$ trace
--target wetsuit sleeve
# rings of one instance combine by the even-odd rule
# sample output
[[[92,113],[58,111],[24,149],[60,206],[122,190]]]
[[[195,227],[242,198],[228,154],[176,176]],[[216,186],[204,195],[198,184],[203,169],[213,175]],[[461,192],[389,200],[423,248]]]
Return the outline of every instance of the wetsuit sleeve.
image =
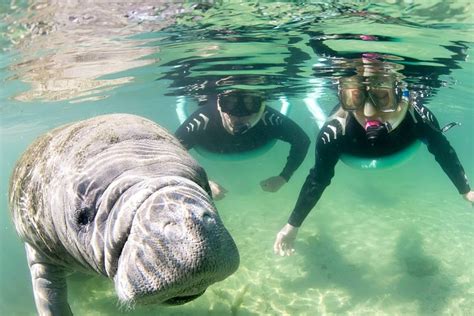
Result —
[[[341,139],[342,137],[340,125],[329,122],[322,128],[317,137],[316,144],[316,150],[315,165],[311,170],[304,183],[293,211],[288,221],[292,226],[299,227],[312,209],[320,199],[324,190],[330,183],[334,175],[335,166],[339,160]]]
[[[460,194],[464,194],[470,191],[470,187],[464,170],[454,149],[440,130],[439,124],[435,116],[424,106],[419,106],[420,112],[424,117],[424,121],[418,112],[414,114],[418,121],[418,129],[420,133],[420,136],[424,142],[426,142],[429,152],[433,154],[436,160],[455,186]]]
[[[206,130],[209,120],[208,116],[204,113],[202,111],[198,110],[191,115],[185,122],[179,126],[175,133],[175,135],[184,147],[188,150],[192,148],[197,144],[199,137],[202,137],[202,132]]]
[[[278,115],[281,120],[281,125],[276,128],[278,135],[278,139],[288,142],[291,146],[287,161],[280,175],[282,177],[287,181],[290,179],[293,174],[303,162],[305,158],[310,144],[310,140],[308,136],[299,125],[287,117],[282,115]]]

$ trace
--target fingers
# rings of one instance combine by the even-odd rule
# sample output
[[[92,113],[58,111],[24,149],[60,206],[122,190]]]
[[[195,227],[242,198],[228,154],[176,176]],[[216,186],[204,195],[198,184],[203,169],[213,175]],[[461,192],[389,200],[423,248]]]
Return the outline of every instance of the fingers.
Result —
[[[223,187],[219,184],[213,181],[209,180],[209,184],[210,186],[213,199],[217,201],[222,199],[225,198],[225,194],[228,193],[228,190]]]
[[[280,255],[281,257],[281,247],[279,243],[277,242],[279,241],[275,241],[273,248],[275,256],[276,255]]]
[[[219,193],[215,195],[214,194],[213,198],[216,202],[217,201],[221,200],[225,198],[225,194],[221,193]]]
[[[280,256],[284,256],[284,252],[282,242],[282,238],[280,234],[278,234],[275,242],[273,247],[274,251],[275,254]]]
[[[279,188],[272,184],[273,183],[267,180],[265,180],[260,182],[260,187],[261,185],[262,190],[269,192],[276,192]]]
[[[263,188],[261,189],[267,192],[274,192],[274,191],[271,187],[262,185],[261,187]]]
[[[281,256],[289,256],[293,254],[294,254],[295,250],[293,249],[291,245],[283,241],[284,236],[281,236],[279,233],[275,242],[273,248],[275,254]]]
[[[281,256],[290,256],[294,254],[295,253],[295,249],[288,247],[286,247],[286,249],[284,249],[283,253],[285,253]]]
[[[468,193],[464,194],[463,195],[464,199],[471,203],[472,206],[474,206],[474,191],[469,191]]]

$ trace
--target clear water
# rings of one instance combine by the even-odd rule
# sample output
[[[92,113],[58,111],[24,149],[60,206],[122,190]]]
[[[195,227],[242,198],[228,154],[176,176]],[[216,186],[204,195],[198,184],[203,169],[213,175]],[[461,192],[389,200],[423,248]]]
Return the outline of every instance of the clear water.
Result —
[[[457,121],[463,126],[450,130],[448,137],[461,160],[468,176],[474,176],[473,127],[473,61],[470,55],[473,47],[473,9],[469,1],[346,1],[326,3],[308,2],[249,2],[227,1],[196,6],[189,3],[153,5],[144,1],[118,1],[105,5],[90,0],[80,5],[73,1],[23,1],[0,3],[0,124],[0,235],[0,311],[2,315],[35,315],[29,274],[23,248],[12,226],[7,205],[8,180],[16,159],[38,135],[61,124],[106,113],[125,112],[146,116],[172,131],[179,126],[175,105],[184,100],[191,111],[201,97],[213,92],[216,84],[258,87],[271,93],[270,105],[279,108],[283,96],[291,104],[289,116],[309,134],[313,142],[308,155],[289,183],[276,193],[262,192],[259,181],[279,173],[286,159],[288,145],[279,142],[268,152],[256,157],[231,162],[192,152],[211,176],[229,191],[226,198],[216,202],[219,212],[240,249],[241,265],[236,273],[224,281],[212,286],[197,300],[179,307],[143,307],[131,312],[120,311],[110,281],[75,276],[70,279],[70,304],[77,315],[115,315],[119,313],[139,315],[473,315],[474,311],[473,209],[461,197],[425,148],[420,149],[413,158],[398,168],[370,172],[352,169],[339,162],[334,180],[300,230],[294,256],[282,258],[273,254],[272,247],[276,233],[286,222],[307,173],[314,161],[314,140],[318,127],[302,100],[319,91],[318,102],[326,112],[337,102],[331,80],[338,68],[312,49],[310,42],[323,43],[342,56],[356,56],[368,51],[392,55],[392,62],[405,66],[411,83],[429,88],[433,93],[428,104],[442,123]],[[362,41],[353,35],[378,35],[379,41]]]

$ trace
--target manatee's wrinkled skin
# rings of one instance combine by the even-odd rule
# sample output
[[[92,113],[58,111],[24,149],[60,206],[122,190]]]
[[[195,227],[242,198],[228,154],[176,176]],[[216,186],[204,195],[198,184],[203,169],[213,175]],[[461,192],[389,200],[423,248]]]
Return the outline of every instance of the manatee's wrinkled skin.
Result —
[[[198,297],[213,283],[224,279],[235,271],[240,263],[236,245],[222,223],[212,202],[206,174],[193,158],[184,150],[176,139],[162,128],[150,121],[140,117],[126,114],[114,114],[101,116],[58,128],[42,136],[31,145],[17,163],[10,183],[10,208],[15,227],[25,244],[37,309],[40,315],[64,315],[72,314],[67,299],[66,275],[71,271],[90,272],[113,278],[120,302],[125,305],[157,303],[181,304]]]

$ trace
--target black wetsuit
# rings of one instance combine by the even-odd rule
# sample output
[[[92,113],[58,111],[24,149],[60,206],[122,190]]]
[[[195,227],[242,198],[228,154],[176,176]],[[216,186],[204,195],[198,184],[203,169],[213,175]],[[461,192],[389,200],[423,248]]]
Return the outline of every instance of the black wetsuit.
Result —
[[[439,125],[433,114],[425,107],[419,105],[419,109],[425,117],[425,121],[412,107],[398,127],[394,130],[384,139],[372,146],[368,141],[364,128],[359,124],[351,113],[347,115],[345,129],[339,119],[333,119],[325,123],[317,136],[316,145],[316,159],[315,166],[311,169],[301,190],[297,202],[288,222],[291,226],[299,227],[311,210],[316,204],[325,189],[330,183],[334,175],[334,170],[341,154],[350,154],[362,157],[372,157],[376,158],[394,153],[405,148],[416,140],[420,140],[424,142],[437,161],[461,194],[469,192],[470,188],[463,169],[455,152],[446,138],[439,129]]]
[[[257,124],[242,135],[233,135],[227,132],[223,126],[220,115],[215,106],[203,106],[195,112],[178,128],[175,134],[185,148],[189,149],[198,146],[212,152],[227,154],[230,153],[239,153],[254,150],[262,147],[277,139],[290,143],[291,147],[287,162],[284,168],[280,174],[287,182],[294,172],[302,163],[307,153],[310,142],[309,138],[303,130],[293,121],[271,107],[266,107],[261,119]]]

